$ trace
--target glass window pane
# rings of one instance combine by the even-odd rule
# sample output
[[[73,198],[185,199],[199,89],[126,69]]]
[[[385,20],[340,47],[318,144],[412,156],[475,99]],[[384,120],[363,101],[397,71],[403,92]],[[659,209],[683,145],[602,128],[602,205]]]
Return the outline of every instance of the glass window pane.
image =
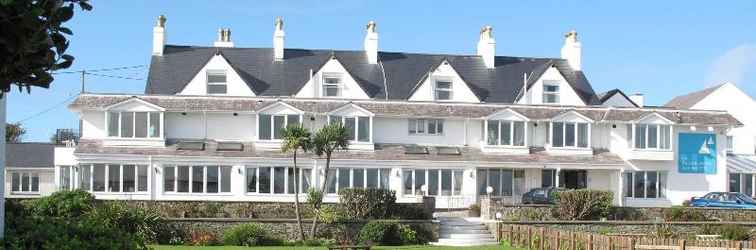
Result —
[[[163,185],[164,183],[163,191],[166,192],[175,192],[175,167],[164,167],[163,170]]]
[[[657,135],[658,137],[657,130],[657,126],[655,125],[651,125],[649,126],[648,127],[648,143],[647,141],[648,148],[657,148]]]
[[[39,177],[38,173],[32,173],[31,176],[31,189],[30,191],[34,192],[38,192],[39,190]]]
[[[637,198],[644,198],[645,196],[645,173],[643,172],[636,172],[634,175],[634,197]]]
[[[194,193],[203,193],[204,191],[204,167],[202,166],[192,166],[192,183],[191,192]]]
[[[27,173],[22,173],[21,176],[21,191],[27,192],[28,190],[29,192],[29,174]]]
[[[351,187],[350,186],[350,169],[348,168],[342,168],[338,169],[338,175],[337,179],[338,185],[338,190],[340,190]]]
[[[370,129],[370,118],[368,117],[358,117],[358,140],[364,142],[368,142],[370,141],[370,137],[369,133]]]
[[[436,120],[428,120],[428,130],[427,128],[428,134],[429,134],[433,135],[437,133],[436,128]]]
[[[661,127],[660,125],[660,132],[659,130],[661,144],[660,147],[662,149],[670,149],[670,143],[671,139],[670,132],[670,126],[666,125],[662,125]]]
[[[461,190],[463,182],[463,171],[461,170],[454,170],[453,173],[453,195],[461,195]]]
[[[207,82],[210,83],[225,83],[226,81],[226,74],[225,70],[207,70]]]
[[[297,176],[293,168],[287,168],[287,178],[286,185],[287,188],[285,193],[292,194],[295,192],[295,181],[298,175]]]
[[[503,121],[499,124],[501,124],[501,131],[500,129],[501,137],[501,145],[512,145],[511,140],[511,122],[507,121]]]
[[[635,139],[635,147],[641,149],[645,149],[646,147],[646,139],[645,141],[646,135],[646,128],[647,126],[642,124],[638,124],[637,126],[636,124]]]
[[[150,115],[149,136],[150,137],[160,137],[160,113],[155,112],[151,112]]]
[[[60,169],[60,180],[59,180],[61,187],[62,190],[69,190],[70,188],[70,167],[66,166],[61,166]]]
[[[349,140],[356,140],[356,136],[355,131],[356,127],[356,122],[354,117],[347,117],[344,119],[345,123],[344,126],[346,130],[347,134],[347,138],[349,138]]]
[[[312,177],[312,173],[311,169],[301,169],[302,173],[302,182],[301,186],[302,188],[301,192],[305,193],[309,190],[312,185],[311,179]]]
[[[276,167],[274,168],[273,189],[274,193],[279,194],[284,193],[286,184],[285,181],[285,169],[287,168],[281,167]]]
[[[119,136],[119,113],[117,112],[108,112],[108,136],[115,136],[115,137]]]
[[[512,196],[513,188],[513,171],[511,170],[502,170],[501,175],[501,196]]]
[[[426,120],[422,119],[418,119],[417,122],[417,133],[420,134],[424,134],[426,130]]]
[[[625,179],[624,181],[624,185],[623,189],[624,197],[633,197],[633,189],[632,191],[633,185],[633,173],[624,173],[623,175]]]
[[[417,132],[416,128],[417,124],[417,120],[415,119],[409,119],[408,122],[408,130],[409,134],[416,134]]]
[[[439,189],[439,175],[438,170],[428,170],[427,175],[428,173],[428,195],[433,196],[438,195]]]
[[[541,187],[553,187],[554,185],[553,179],[555,170],[551,169],[546,169],[541,171],[542,173],[541,183]]]
[[[230,192],[231,183],[230,179],[231,171],[232,168],[229,166],[222,166],[221,169],[221,192]]]
[[[271,116],[269,115],[265,115],[261,114],[260,116],[259,114],[259,139],[263,140],[267,140],[271,139]]]
[[[365,187],[364,183],[365,179],[364,180],[365,174],[364,169],[360,168],[354,168],[356,169],[352,169],[353,173],[353,184],[352,186],[356,188],[361,188]]]
[[[488,179],[488,185],[487,190],[489,186],[490,187],[493,188],[493,193],[491,193],[491,195],[496,196],[500,196],[502,195],[501,176],[501,172],[497,169],[493,170],[489,170]]]
[[[452,191],[452,177],[451,170],[442,170],[441,173],[441,191],[442,189],[441,195],[448,196],[450,196]]]
[[[271,191],[271,171],[269,167],[260,167],[262,168],[258,168],[259,175],[257,176],[259,181],[259,193],[270,193]]]
[[[144,192],[148,191],[147,190],[148,184],[148,169],[146,165],[139,165],[137,171],[137,175],[138,179],[137,182],[138,184],[137,191]]]
[[[741,188],[740,181],[740,174],[735,173],[733,174],[729,174],[730,178],[729,179],[729,191],[732,192],[740,192],[740,186]]]
[[[367,187],[370,188],[378,188],[378,180],[379,182],[378,175],[378,169],[367,169],[366,171],[367,183]]]
[[[108,192],[120,192],[121,174],[120,165],[108,165]]]
[[[436,120],[436,129],[437,134],[443,134],[444,128],[444,120]]]
[[[514,130],[513,128],[514,134],[514,140],[513,145],[516,146],[524,146],[525,144],[525,123],[523,122],[514,122]]]
[[[648,171],[650,172],[646,172],[646,179],[647,177],[646,186],[646,198],[656,198],[657,196],[657,172],[653,171]]]
[[[282,137],[281,133],[283,128],[284,128],[285,122],[285,117],[283,116],[273,116],[273,123],[274,121],[273,128],[273,139],[281,139]]]
[[[134,117],[135,121],[135,137],[140,138],[146,138],[147,136],[148,128],[147,119],[148,113],[146,112],[136,112]]]
[[[104,164],[95,164],[93,167],[93,191],[100,192],[106,191],[105,190],[105,178],[106,180],[105,175],[106,168]]]
[[[658,192],[659,194],[658,196],[659,198],[663,198],[666,197],[666,190],[667,176],[667,172],[665,171],[661,171],[659,172],[658,173],[659,188]]]
[[[254,168],[247,167],[245,171],[246,175],[246,187],[247,185],[246,192],[252,193],[257,192],[257,170],[258,169]]]
[[[487,144],[490,145],[498,145],[499,131],[499,121],[489,121],[491,120],[487,121]]]
[[[207,93],[210,94],[226,94],[227,92],[227,85],[223,84],[214,84],[210,85],[207,85]]]
[[[390,173],[390,169],[386,168],[382,168],[384,169],[380,169],[380,188],[384,189],[388,189],[389,187],[389,181]]]
[[[136,184],[135,186],[136,179],[135,181],[136,173],[136,169],[134,165],[123,165],[123,192],[135,192]],[[111,165],[111,169],[113,166],[115,165]]]
[[[293,115],[287,115],[287,121],[286,126],[295,126],[300,124],[300,115],[296,115],[297,114]]]
[[[15,191],[20,191],[20,174],[18,173],[12,173],[12,179],[11,183],[12,189],[10,190]]]
[[[89,165],[81,165],[80,168],[80,187],[82,190],[89,191],[91,188],[91,184],[90,186],[91,180],[91,166]]]
[[[415,172],[414,181],[414,185],[415,195],[424,195],[422,188],[426,183],[425,184],[426,178],[426,170],[418,169]]]
[[[402,170],[403,184],[403,194],[406,195],[413,195],[413,171],[410,169],[404,169]]]
[[[120,125],[121,131],[121,137],[133,137],[133,117],[134,113],[132,112],[122,112],[121,115],[121,127]]]
[[[341,123],[342,121],[342,117],[340,116],[329,116],[329,124]]]
[[[329,169],[327,175],[327,188],[328,186],[327,193],[330,194],[335,194],[336,192],[337,183],[336,176],[337,169]]]
[[[588,124],[584,123],[579,123],[578,126],[578,147],[582,147],[584,148],[588,147]]]
[[[218,193],[218,189],[219,187],[218,182],[219,174],[219,170],[218,166],[208,166],[206,167],[207,183],[207,193]]]
[[[575,134],[575,124],[573,123],[566,123],[565,126],[565,146],[568,147],[573,147],[576,145],[575,142],[576,137]]]
[[[552,139],[553,147],[563,147],[564,145],[564,141],[563,139],[564,133],[563,129],[564,123],[556,122],[552,124]]]
[[[177,188],[177,192],[185,192],[183,193],[189,192],[189,188],[190,184],[189,179],[190,173],[190,167],[188,166],[180,166],[178,167],[177,168],[177,183],[178,181]]]
[[[487,195],[486,190],[486,188],[488,185],[487,181],[488,171],[487,169],[478,169],[476,173],[476,180],[478,187],[478,195],[482,196],[483,195]]]

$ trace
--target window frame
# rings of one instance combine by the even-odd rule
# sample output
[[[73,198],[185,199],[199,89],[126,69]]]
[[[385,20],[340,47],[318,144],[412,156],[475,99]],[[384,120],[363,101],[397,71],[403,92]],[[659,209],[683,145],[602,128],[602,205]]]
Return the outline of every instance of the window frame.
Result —
[[[268,165],[262,166],[247,165],[243,166],[244,178],[244,195],[294,195],[294,191],[289,190],[290,184],[289,171],[293,169],[293,166],[287,166],[283,165],[275,166]],[[298,182],[299,186],[300,194],[308,192],[303,185],[306,174],[305,171],[309,171],[310,185],[312,189],[314,181],[312,168],[308,167],[297,167],[299,174],[293,175],[298,178]],[[275,193],[275,187],[276,183],[275,176],[275,168],[284,168],[284,187],[283,193]],[[260,181],[260,168],[268,168],[269,180],[270,181],[268,192],[260,192],[261,188]],[[249,192],[248,185],[248,179],[251,170],[254,170],[255,182],[255,192]]]
[[[673,145],[673,126],[668,124],[648,123],[632,123],[632,134],[631,136],[632,140],[631,145],[634,150],[653,151],[666,151],[664,152],[672,151]],[[656,134],[655,147],[649,147],[650,137],[650,131],[649,127],[654,126],[656,130]],[[644,130],[643,131],[642,140],[642,145],[638,144],[637,136],[640,129]],[[663,135],[667,136],[666,140],[667,144],[664,144],[665,140]],[[664,148],[665,145],[668,148]]]
[[[321,97],[342,97],[344,89],[344,77],[342,73],[334,72],[322,72]],[[328,95],[327,89],[331,88],[336,88],[336,95]],[[327,79],[338,79],[338,83],[328,83]]]
[[[211,95],[224,95],[228,94],[228,73],[226,69],[207,69],[206,72],[206,94]],[[224,89],[223,93],[211,93],[210,88],[210,86],[224,86]],[[221,82],[210,82],[210,79],[211,75],[222,75],[225,81]]]
[[[346,124],[346,119],[350,118],[354,119],[355,125],[353,129],[354,140],[350,139],[349,141],[353,143],[373,143],[372,133],[373,134],[373,116],[364,116],[354,115],[344,116],[332,114],[327,116],[327,122],[330,124],[334,122],[334,119],[340,118],[340,122],[344,125]],[[364,119],[368,119],[368,127],[367,134],[368,140],[366,141],[360,140],[360,134],[359,134],[361,126],[360,127],[359,123],[360,118]]]
[[[329,169],[334,171],[334,176],[328,178],[328,183],[325,183],[326,187],[326,196],[337,196],[340,188],[339,185],[341,171],[348,170],[349,182],[348,188],[368,188],[387,189],[387,190],[391,189],[390,181],[392,168],[378,168],[356,167],[336,167]],[[362,182],[362,187],[355,187],[355,178],[354,171],[356,169],[361,171],[363,179]],[[376,171],[375,179],[377,187],[369,187],[370,179],[368,175],[369,171]],[[386,179],[388,182],[387,187],[383,187],[381,182],[383,178],[384,173],[387,173]],[[330,187],[331,183],[335,183],[334,192],[332,192]]]
[[[488,119],[484,121],[484,131],[485,145],[490,146],[496,147],[519,148],[523,148],[528,147],[528,122],[526,121],[510,120],[492,119]],[[497,135],[496,144],[489,144],[489,126],[491,122],[496,122],[498,134]],[[522,134],[521,136],[523,139],[522,145],[515,145],[516,137],[515,123],[522,123]],[[509,139],[508,144],[503,144],[502,141],[503,136],[502,125],[504,123],[508,123],[509,133]]]
[[[627,175],[631,175],[630,182],[630,193],[627,193],[626,186],[622,186],[622,197],[626,199],[641,199],[645,200],[654,199],[667,199],[667,188],[668,176],[669,172],[665,170],[645,170],[643,171],[627,171],[623,172],[621,177],[623,181],[627,182]],[[656,193],[656,197],[648,197],[648,191],[649,173],[653,173],[652,172],[656,174],[656,183],[655,187]],[[636,197],[636,178],[642,175],[643,181],[643,197]],[[628,183],[623,183],[623,185],[628,185]]]
[[[7,173],[10,176],[9,187],[10,185],[9,194],[14,195],[40,195],[40,186],[41,182],[40,177],[40,172],[36,171],[12,170],[8,170]],[[25,178],[28,184],[28,189],[24,190],[24,180]],[[36,186],[38,190],[34,190],[34,180],[36,178],[37,182]],[[18,176],[18,182],[14,183],[15,176]]]
[[[734,139],[733,135],[727,135],[726,138],[726,150],[728,153],[732,153],[734,150]]]
[[[151,192],[152,184],[150,180],[153,178],[149,164],[127,163],[124,164],[120,163],[95,163],[91,164],[80,164],[78,165],[80,177],[76,180],[82,181],[84,170],[89,172],[88,188],[82,190],[97,194],[148,194]],[[124,192],[124,173],[123,168],[125,165],[134,166],[134,192]],[[94,170],[95,166],[99,166],[101,165],[103,169],[103,175],[104,191],[94,191],[94,180],[95,182]],[[119,183],[118,191],[110,191],[110,169],[112,167],[118,167]],[[147,175],[144,181],[147,183],[145,191],[139,191],[139,187],[141,183],[139,179],[139,169],[142,167],[146,168]],[[81,189],[81,187],[76,187]]]
[[[217,165],[213,164],[201,165],[182,165],[172,164],[162,166],[162,178],[160,187],[160,191],[165,195],[201,195],[224,196],[233,195],[233,186],[229,185],[229,190],[224,192],[222,188],[224,184],[223,180],[223,173],[224,169],[228,169],[229,173],[229,182],[233,183],[233,165]],[[216,186],[217,185],[217,192],[208,192],[208,167],[218,167]],[[184,192],[179,192],[179,168],[188,168],[188,189]],[[202,192],[195,192],[193,185],[194,183],[194,167],[202,167]],[[167,168],[173,168],[173,191],[165,191],[165,180],[166,176],[165,173]]]
[[[298,124],[303,124],[303,118],[304,120],[303,114],[287,114],[289,113],[281,114],[275,114],[259,113],[256,118],[257,126],[256,125],[257,135],[257,141],[274,142],[279,142],[283,139],[275,139],[275,117],[284,117],[284,121],[282,129],[286,128],[289,124],[289,116],[299,116],[298,121],[299,120]],[[262,130],[260,125],[262,120],[259,118],[263,115],[270,116],[270,124],[269,139],[261,139]]]
[[[433,92],[434,100],[439,101],[452,101],[454,98],[453,94],[454,94],[453,88],[454,82],[452,78],[450,77],[434,77],[433,80]],[[447,99],[443,99],[439,98],[439,94],[440,92],[444,92],[448,93],[448,97]],[[441,82],[445,83],[449,83],[449,87],[443,88],[442,88],[438,86]]]
[[[591,140],[592,124],[589,122],[577,122],[557,121],[553,121],[549,123],[549,137],[550,147],[560,149],[590,149],[592,146]],[[561,140],[562,144],[561,146],[554,145],[554,127],[556,123],[560,123],[562,128],[562,136]],[[574,134],[573,145],[567,145],[567,136],[568,138],[567,129],[568,125],[572,125]],[[584,138],[586,143],[586,147],[581,147],[580,144],[581,139],[580,134],[580,125],[585,124],[586,128],[585,134],[586,133]]]
[[[754,189],[754,177],[756,174],[748,173],[728,173],[728,186],[727,190],[730,192],[737,192],[742,193],[751,197],[756,196],[756,189]],[[737,191],[733,185],[733,181],[732,177],[737,175]],[[749,195],[748,189],[751,191]]]
[[[404,197],[432,196],[433,197],[459,197],[464,196],[462,193],[462,188],[464,185],[464,169],[452,168],[401,168],[401,191],[399,192]],[[436,171],[437,175],[437,190],[435,195],[431,195],[429,190],[424,191],[416,189],[418,170],[423,173],[423,183],[420,187],[422,190],[422,186],[426,186],[426,190],[429,187],[430,172]],[[449,190],[451,191],[451,195],[444,195],[443,180],[442,176],[444,171],[449,171],[451,180]],[[411,171],[411,194],[405,194],[406,189],[405,184],[406,171]],[[457,183],[457,175],[462,175],[462,183]]]
[[[409,136],[443,136],[445,133],[445,119],[417,118],[412,118],[407,120],[408,122],[408,129],[407,131]],[[430,133],[431,124],[433,124],[435,133]],[[414,123],[414,130],[411,128]],[[439,126],[442,129],[439,133]],[[418,132],[422,128],[422,133]],[[419,125],[422,124],[422,126]]]
[[[164,112],[158,111],[106,111],[105,119],[106,137],[114,139],[136,139],[140,140],[151,139],[163,139],[164,133]],[[145,125],[147,130],[147,133],[145,137],[136,137],[137,133],[136,113],[146,113]],[[124,136],[121,125],[124,113],[130,114],[132,123],[131,136]],[[118,114],[117,124],[114,128],[118,131],[116,136],[111,135],[111,119],[114,114]],[[155,114],[159,114],[157,127],[155,129],[157,135],[153,135],[152,127],[151,126],[154,113]]]
[[[561,103],[561,81],[555,80],[543,80],[542,85],[543,86],[542,91],[542,103],[547,104],[557,104]],[[547,91],[547,86],[556,87],[556,91]],[[554,102],[546,101],[548,100],[547,96],[554,96]]]

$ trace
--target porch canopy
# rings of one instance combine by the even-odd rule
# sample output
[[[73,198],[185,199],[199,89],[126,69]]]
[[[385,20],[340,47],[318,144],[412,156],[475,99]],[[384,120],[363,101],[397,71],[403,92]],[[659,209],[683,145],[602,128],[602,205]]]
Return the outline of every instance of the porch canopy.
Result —
[[[733,173],[756,174],[756,155],[748,155],[728,154],[727,159],[727,166],[728,172]]]

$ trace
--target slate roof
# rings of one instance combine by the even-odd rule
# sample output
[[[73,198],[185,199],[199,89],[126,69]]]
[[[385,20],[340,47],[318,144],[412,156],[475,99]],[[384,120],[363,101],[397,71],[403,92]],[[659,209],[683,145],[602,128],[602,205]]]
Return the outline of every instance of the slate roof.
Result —
[[[6,161],[5,163],[7,167],[30,168],[54,168],[54,151],[55,145],[48,143],[8,143],[6,146]]]
[[[173,95],[181,91],[207,62],[216,54],[222,55],[253,91],[257,96],[291,96],[297,93],[310,78],[310,71],[318,71],[332,56],[337,59],[370,97],[374,99],[404,100],[408,99],[416,85],[441,63],[445,60],[456,70],[480,100],[489,103],[513,103],[521,92],[524,74],[528,74],[529,87],[550,67],[557,68],[586,104],[597,104],[595,93],[582,71],[573,71],[566,60],[551,58],[536,58],[496,56],[494,69],[487,69],[481,57],[476,55],[454,55],[393,52],[379,52],[378,57],[381,64],[368,64],[364,51],[291,49],[285,49],[283,61],[274,62],[272,48],[226,48],[166,45],[163,56],[152,56],[145,94]]]
[[[725,84],[721,84],[715,86],[698,91],[679,96],[674,98],[663,106],[669,107],[690,109],[696,104],[715,91]]]
[[[613,89],[606,92],[601,93],[597,94],[597,97],[600,103],[602,104],[605,102],[613,96],[617,94],[619,94],[624,98],[634,105],[635,107],[639,106],[629,98],[624,92],[619,89]]]
[[[373,113],[377,116],[388,117],[412,117],[472,119],[479,119],[505,109],[511,109],[523,115],[531,120],[548,120],[564,113],[574,111],[597,122],[632,122],[652,113],[657,113],[678,124],[741,126],[740,122],[729,114],[723,111],[689,110],[665,108],[636,108],[587,106],[583,107],[571,106],[524,105],[510,104],[481,104],[396,101],[368,100],[347,100],[287,98],[202,96],[178,96],[148,95],[140,96],[97,94],[81,94],[68,107],[75,110],[102,110],[112,105],[136,98],[163,108],[168,112],[254,112],[279,102],[283,102],[307,113],[320,114],[326,114],[347,104],[352,103]]]

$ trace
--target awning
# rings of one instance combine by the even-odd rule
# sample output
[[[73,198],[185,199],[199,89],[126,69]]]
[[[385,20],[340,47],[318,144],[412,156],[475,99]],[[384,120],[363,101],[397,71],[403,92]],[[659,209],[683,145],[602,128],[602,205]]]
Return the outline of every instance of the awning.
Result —
[[[727,159],[727,168],[730,173],[756,173],[756,155],[744,155],[728,154]]]

